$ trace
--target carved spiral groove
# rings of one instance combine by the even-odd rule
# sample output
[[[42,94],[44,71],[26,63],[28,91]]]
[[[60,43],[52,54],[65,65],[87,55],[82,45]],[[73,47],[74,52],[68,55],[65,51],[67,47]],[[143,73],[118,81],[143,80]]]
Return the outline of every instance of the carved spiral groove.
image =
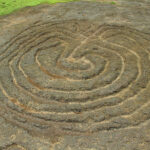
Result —
[[[26,29],[12,39],[0,48],[0,107],[3,107],[0,111],[3,117],[9,121],[23,127],[28,130],[35,130],[48,132],[54,127],[63,132],[76,132],[74,133],[96,132],[102,130],[109,130],[115,128],[123,128],[136,126],[144,122],[150,118],[150,86],[149,82],[150,76],[150,53],[148,49],[150,42],[143,33],[126,27],[111,25],[103,25],[99,26],[88,21],[82,21],[70,20],[72,21],[52,22],[39,22]]]

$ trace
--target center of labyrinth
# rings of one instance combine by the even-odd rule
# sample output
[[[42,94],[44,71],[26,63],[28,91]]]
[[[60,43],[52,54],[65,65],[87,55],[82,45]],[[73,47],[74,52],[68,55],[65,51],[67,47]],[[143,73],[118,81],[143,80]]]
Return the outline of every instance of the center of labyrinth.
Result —
[[[0,51],[0,114],[4,119],[29,131],[40,133],[51,133],[52,130],[63,133],[83,133],[96,132],[102,130],[107,130],[131,127],[140,125],[150,119],[150,86],[149,82],[150,76],[150,41],[144,33],[126,27],[111,25],[99,25],[83,20],[77,21],[72,19],[71,21],[51,22],[40,22],[34,23],[29,27],[23,30],[18,34],[14,33],[14,37],[1,46]]]

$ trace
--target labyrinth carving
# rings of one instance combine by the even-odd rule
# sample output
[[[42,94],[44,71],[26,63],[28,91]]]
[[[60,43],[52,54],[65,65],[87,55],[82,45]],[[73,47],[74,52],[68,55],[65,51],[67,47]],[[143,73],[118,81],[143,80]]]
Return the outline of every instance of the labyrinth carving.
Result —
[[[150,41],[145,34],[133,29],[121,26],[113,25],[99,25],[83,20],[69,20],[71,21],[39,22],[34,23],[19,34],[14,34],[13,38],[0,47],[0,112],[1,116],[11,123],[21,127],[29,131],[47,134],[52,132],[59,133],[70,133],[75,134],[94,133],[99,131],[106,130],[126,128],[135,127],[147,122],[150,118],[150,86],[149,82],[150,78]]]

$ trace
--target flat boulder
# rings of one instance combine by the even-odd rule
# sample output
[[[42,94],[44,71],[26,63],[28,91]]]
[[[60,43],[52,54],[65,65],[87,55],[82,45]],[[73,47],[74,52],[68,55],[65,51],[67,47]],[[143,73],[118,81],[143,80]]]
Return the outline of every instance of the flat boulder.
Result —
[[[149,150],[150,144],[150,41],[150,3],[146,1],[133,2],[120,0],[115,3],[87,2],[77,2],[61,3],[53,5],[44,4],[32,7],[27,7],[8,15],[0,16],[0,119],[0,149],[13,150],[79,150],[136,150]]]

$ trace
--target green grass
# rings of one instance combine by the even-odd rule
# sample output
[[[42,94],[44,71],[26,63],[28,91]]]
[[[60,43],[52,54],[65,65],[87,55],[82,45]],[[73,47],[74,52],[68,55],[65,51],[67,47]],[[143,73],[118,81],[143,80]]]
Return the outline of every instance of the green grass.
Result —
[[[33,6],[43,3],[47,3],[52,4],[60,2],[64,2],[75,1],[80,1],[78,0],[0,0],[0,15],[5,15],[10,13],[21,8],[28,6]],[[112,1],[113,2],[108,2],[111,4],[116,4],[116,3]],[[94,1],[96,0],[92,0],[90,1]]]
[[[116,2],[112,1],[111,4],[116,4]]]
[[[75,1],[77,0],[0,0],[0,15],[3,15],[8,14],[14,11],[27,6],[33,6],[43,3],[48,3],[52,4],[60,2],[64,2]]]

